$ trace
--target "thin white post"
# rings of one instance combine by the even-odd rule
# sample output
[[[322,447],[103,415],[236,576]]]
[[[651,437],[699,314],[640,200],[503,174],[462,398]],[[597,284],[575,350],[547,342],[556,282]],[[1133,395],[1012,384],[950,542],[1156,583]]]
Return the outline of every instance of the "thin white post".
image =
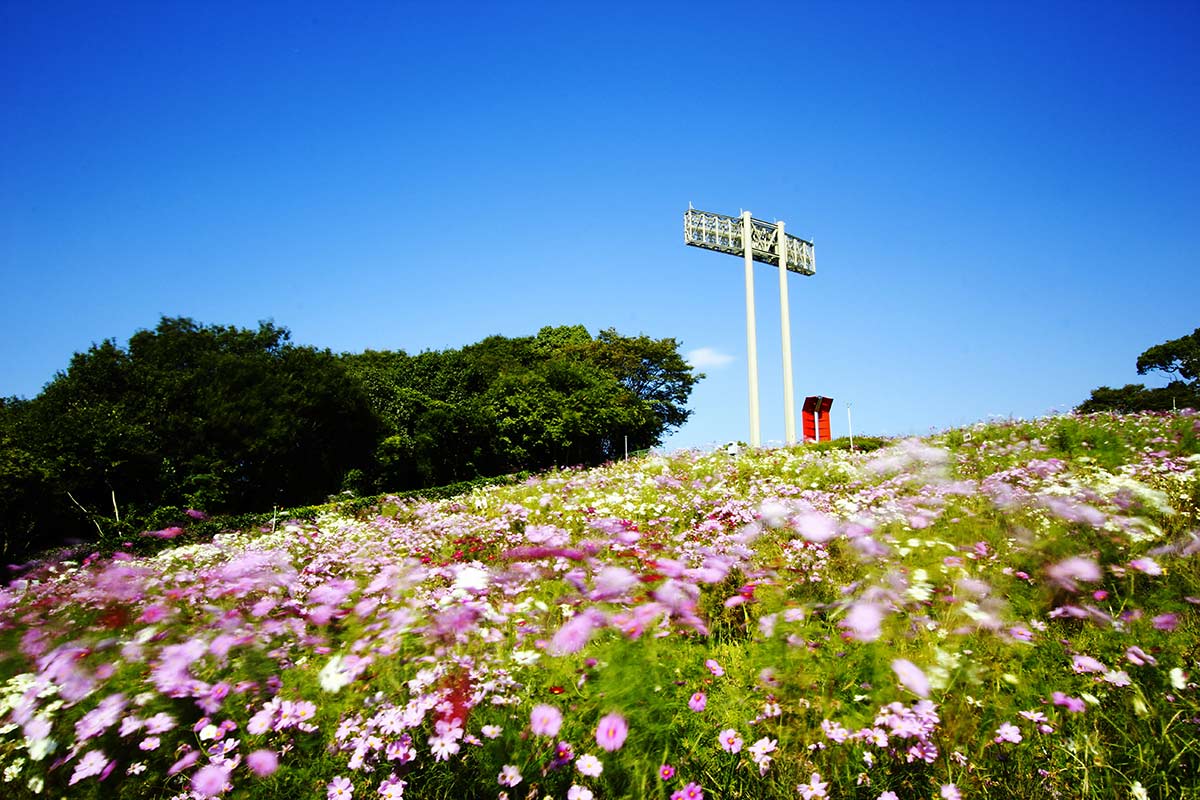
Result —
[[[748,379],[750,424],[750,445],[756,448],[761,446],[759,409],[756,335],[753,275],[753,253],[751,211],[743,211],[742,215],[745,270],[747,341]]]
[[[785,235],[785,224],[780,220],[777,224],[777,247],[779,254],[779,279],[781,310],[782,348],[786,445],[791,446],[796,443],[796,434],[790,330],[790,318],[787,285],[787,241]]]
[[[850,449],[852,452],[854,448],[853,441],[852,421],[851,412],[851,403],[847,402],[848,429],[849,433],[849,441]]]

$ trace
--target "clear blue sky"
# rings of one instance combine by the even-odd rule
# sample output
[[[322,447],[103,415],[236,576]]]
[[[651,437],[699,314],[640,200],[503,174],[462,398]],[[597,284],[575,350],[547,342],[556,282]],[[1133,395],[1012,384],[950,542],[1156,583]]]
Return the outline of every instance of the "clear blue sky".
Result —
[[[266,318],[291,329],[295,342],[345,351],[460,347],[492,334],[527,335],[550,323],[678,338],[684,351],[710,354],[691,403],[695,417],[667,444],[689,446],[747,437],[744,298],[741,260],[683,246],[681,216],[687,205],[737,216],[743,207],[816,242],[817,276],[790,276],[797,395],[832,395],[834,434],[845,434],[847,400],[858,433],[920,433],[998,415],[1033,416],[1078,404],[1098,385],[1139,381],[1133,361],[1148,346],[1200,327],[1200,4],[1187,3],[604,3],[64,3],[7,1],[0,15],[0,395],[35,396],[76,351],[156,325],[160,314],[249,327]],[[773,267],[756,265],[764,439],[783,437],[777,277]]]

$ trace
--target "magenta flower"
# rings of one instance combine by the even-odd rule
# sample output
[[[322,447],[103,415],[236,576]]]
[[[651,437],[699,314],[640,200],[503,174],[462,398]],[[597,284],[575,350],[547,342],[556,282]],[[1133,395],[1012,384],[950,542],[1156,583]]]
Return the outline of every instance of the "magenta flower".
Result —
[[[714,659],[709,659],[705,660],[705,665],[714,676],[719,677],[723,676],[725,672],[722,666]]]
[[[690,782],[682,788],[671,794],[670,800],[703,800],[704,796],[703,792],[700,786],[694,782]]]
[[[540,736],[557,736],[562,724],[562,714],[556,707],[545,704],[538,704],[531,711],[531,729],[534,734]]]
[[[596,740],[599,747],[610,752],[619,750],[625,742],[628,732],[628,725],[625,719],[619,714],[613,713],[602,718],[596,732]]]
[[[664,764],[660,766],[659,772],[659,776],[662,781],[668,781],[672,779],[676,772],[675,768],[669,764]]]
[[[703,711],[706,706],[706,696],[704,692],[698,692],[693,693],[688,702],[688,705],[691,710],[698,713]]]

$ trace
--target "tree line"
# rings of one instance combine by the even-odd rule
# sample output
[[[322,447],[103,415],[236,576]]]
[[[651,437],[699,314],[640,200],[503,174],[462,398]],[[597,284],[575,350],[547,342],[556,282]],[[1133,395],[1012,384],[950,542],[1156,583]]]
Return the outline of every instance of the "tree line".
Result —
[[[1102,386],[1092,390],[1090,397],[1076,409],[1083,413],[1113,411],[1124,413],[1140,411],[1168,411],[1185,408],[1200,408],[1200,327],[1190,334],[1155,345],[1147,349],[1137,358],[1136,366],[1139,376],[1158,371],[1172,377],[1166,387],[1147,388],[1144,384],[1128,384],[1120,388]]]
[[[463,480],[566,465],[595,465],[656,444],[690,417],[686,402],[700,376],[684,361],[675,339],[624,336],[609,328],[593,337],[583,325],[546,327],[527,337],[492,336],[464,348],[409,354],[400,350],[341,354],[292,343],[288,329],[265,321],[255,330],[163,317],[154,329],[137,331],[124,347],[109,339],[77,354],[34,399],[0,398],[0,558],[11,563],[64,541],[134,535],[143,529],[177,524],[187,511],[242,513],[313,503],[346,490],[360,495],[432,487]]]

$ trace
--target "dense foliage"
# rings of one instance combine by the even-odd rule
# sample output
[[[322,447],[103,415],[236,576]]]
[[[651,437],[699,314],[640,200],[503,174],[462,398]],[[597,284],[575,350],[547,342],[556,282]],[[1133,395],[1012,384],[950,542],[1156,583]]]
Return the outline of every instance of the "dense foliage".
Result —
[[[686,400],[699,376],[685,363],[674,340],[622,336],[608,329],[594,339],[582,326],[543,329],[536,337],[493,337],[462,349],[408,355],[401,351],[341,355],[292,344],[287,329],[263,322],[257,330],[201,325],[187,318],[163,318],[155,329],[136,332],[125,348],[110,340],[77,354],[36,399],[0,402],[0,558],[11,562],[72,537],[118,542],[145,529],[181,524],[188,509],[237,514],[318,501],[347,489],[362,494],[427,487],[557,465],[591,465],[659,443],[665,433],[687,420]]]
[[[137,798],[282,797],[739,798],[1200,798],[1200,415],[1068,416],[974,427],[860,453],[817,447],[650,456],[588,470],[563,470],[437,502],[394,499],[364,515],[329,514],[309,523],[220,535],[141,558],[122,553],[44,568],[0,591],[0,762],[6,796]]]
[[[1139,411],[1166,411],[1181,408],[1200,408],[1200,327],[1191,334],[1150,347],[1138,357],[1136,365],[1139,376],[1155,370],[1174,377],[1166,387],[1148,388],[1143,384],[1128,384],[1120,388],[1102,386],[1093,390],[1089,398],[1076,409],[1082,413],[1109,411],[1128,413]]]

